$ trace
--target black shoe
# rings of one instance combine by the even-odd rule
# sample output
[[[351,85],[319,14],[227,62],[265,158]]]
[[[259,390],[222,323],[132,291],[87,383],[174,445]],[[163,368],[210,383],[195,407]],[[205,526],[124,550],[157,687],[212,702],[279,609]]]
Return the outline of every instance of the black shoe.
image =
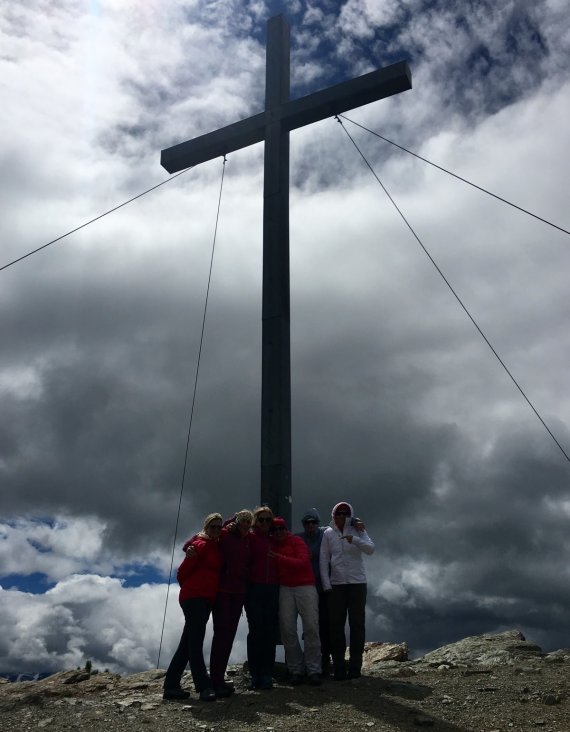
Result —
[[[293,674],[290,679],[290,681],[291,685],[295,686],[302,685],[304,682],[304,676],[299,674]]]
[[[320,686],[322,682],[321,680],[321,676],[318,674],[309,674],[308,677],[308,681],[309,685],[314,686]]]
[[[192,695],[186,691],[181,688],[174,688],[172,689],[164,689],[163,696],[163,700],[175,700],[180,701],[188,699]]]
[[[234,687],[228,684],[224,683],[224,684],[214,688],[215,693],[217,698],[225,698],[231,696],[235,691]]]
[[[343,681],[347,679],[347,675],[346,668],[344,667],[339,667],[334,669],[334,680],[337,681]]]
[[[356,667],[351,667],[349,666],[347,674],[347,679],[357,679],[361,677],[361,669]]]
[[[216,694],[213,689],[208,687],[200,692],[199,697],[201,701],[205,701],[210,702],[216,700]]]
[[[257,687],[258,688],[262,690],[269,690],[273,689],[273,680],[271,676],[262,676]]]

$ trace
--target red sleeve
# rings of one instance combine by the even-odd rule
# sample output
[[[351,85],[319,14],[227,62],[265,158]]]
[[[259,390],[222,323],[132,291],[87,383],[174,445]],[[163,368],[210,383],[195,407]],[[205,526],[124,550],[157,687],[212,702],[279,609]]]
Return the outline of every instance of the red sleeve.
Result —
[[[278,546],[276,549],[278,563],[285,568],[290,567],[290,568],[303,566],[310,558],[308,547],[302,539],[293,535],[291,536],[288,543],[291,550],[291,554],[279,554]]]
[[[193,571],[205,547],[205,541],[196,535],[185,544],[186,549],[191,543],[197,553],[194,556],[185,558],[177,571],[177,579],[180,586],[185,582]]]
[[[182,551],[186,552],[187,548],[196,541],[199,537],[198,534],[194,535],[184,543]]]
[[[192,572],[196,565],[196,561],[197,557],[195,556],[193,557],[186,557],[182,563],[179,567],[177,571],[177,578],[179,586],[182,586],[188,578]]]

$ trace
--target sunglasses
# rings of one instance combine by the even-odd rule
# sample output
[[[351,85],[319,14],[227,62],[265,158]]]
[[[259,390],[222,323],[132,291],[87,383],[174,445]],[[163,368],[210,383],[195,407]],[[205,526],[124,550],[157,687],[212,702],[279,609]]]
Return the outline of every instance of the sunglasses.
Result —
[[[349,512],[343,511],[337,511],[335,514],[335,516],[344,516],[346,517],[350,515]]]
[[[220,530],[222,529],[222,525],[220,524],[211,524],[207,527],[210,529]]]
[[[269,523],[273,520],[272,519],[271,517],[258,517],[257,520],[257,522],[262,523]]]
[[[308,519],[302,522],[305,524],[311,524],[315,525],[319,522],[313,519]]]
[[[274,532],[280,532],[288,530],[284,527],[276,527],[274,530]]]

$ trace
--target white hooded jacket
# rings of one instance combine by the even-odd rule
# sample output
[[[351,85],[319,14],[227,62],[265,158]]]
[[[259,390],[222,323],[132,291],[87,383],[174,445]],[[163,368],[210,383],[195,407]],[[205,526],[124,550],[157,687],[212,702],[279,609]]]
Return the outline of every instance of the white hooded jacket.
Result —
[[[362,554],[370,555],[374,552],[375,546],[365,530],[359,531],[349,523],[353,515],[353,510],[351,505],[343,501],[334,506],[332,510],[333,519],[323,535],[320,552],[320,571],[323,590],[328,591],[334,585],[367,583],[366,574]],[[339,530],[334,521],[334,517],[337,507],[342,504],[347,505],[351,515],[346,520],[343,531]],[[349,535],[353,537],[350,543],[342,537]]]

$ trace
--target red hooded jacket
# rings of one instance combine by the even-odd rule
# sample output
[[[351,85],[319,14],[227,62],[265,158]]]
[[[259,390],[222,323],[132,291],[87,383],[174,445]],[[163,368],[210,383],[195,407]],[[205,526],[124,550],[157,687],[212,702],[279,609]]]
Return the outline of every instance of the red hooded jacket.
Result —
[[[274,551],[276,555],[277,572],[279,584],[290,587],[312,585],[316,585],[315,576],[311,565],[310,554],[308,548],[303,539],[288,532],[285,538],[281,541],[275,542],[275,546]]]
[[[185,544],[185,548],[191,542],[196,552],[194,556],[185,558],[177,572],[177,578],[180,586],[179,601],[198,597],[202,597],[213,603],[218,590],[222,561],[222,557],[218,541],[198,535]]]

